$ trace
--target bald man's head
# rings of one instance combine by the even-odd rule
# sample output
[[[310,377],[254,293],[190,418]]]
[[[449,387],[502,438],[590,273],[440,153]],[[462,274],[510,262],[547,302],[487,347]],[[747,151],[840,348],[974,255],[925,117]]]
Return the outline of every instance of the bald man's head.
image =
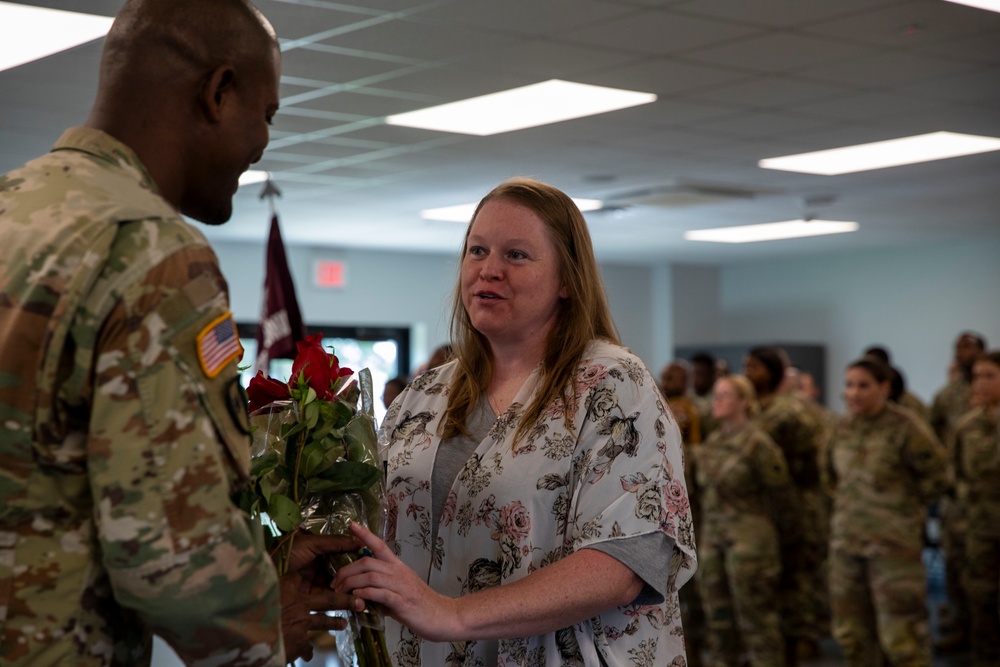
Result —
[[[280,53],[274,30],[264,16],[247,0],[128,0],[116,19],[105,41],[97,99],[88,124],[103,130],[132,147],[153,176],[163,196],[184,214],[215,225],[229,219],[239,175],[260,157],[269,139],[267,126],[278,107],[277,90],[280,71]]]
[[[101,63],[101,93],[140,98],[139,102],[168,94],[172,88],[197,82],[208,72],[224,63],[238,65],[259,63],[262,56],[267,57],[270,49],[277,49],[277,40],[272,26],[255,7],[244,0],[128,0],[117,16],[106,40]]]
[[[665,366],[661,373],[661,388],[664,394],[668,398],[674,398],[682,395],[686,393],[688,381],[688,370],[686,364],[679,360],[670,363]]]

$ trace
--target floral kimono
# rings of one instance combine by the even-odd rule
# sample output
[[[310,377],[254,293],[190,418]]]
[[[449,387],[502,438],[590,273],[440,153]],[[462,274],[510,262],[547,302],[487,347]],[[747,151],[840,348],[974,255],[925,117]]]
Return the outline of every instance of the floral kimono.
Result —
[[[506,412],[499,417],[451,486],[432,546],[430,478],[440,439],[436,434],[447,404],[447,390],[457,363],[452,361],[417,378],[392,406],[382,428],[388,441],[389,542],[398,555],[439,593],[455,597],[520,579],[540,568],[590,545],[663,531],[673,544],[667,598],[658,604],[636,603],[607,610],[598,616],[550,634],[499,641],[497,664],[534,666],[585,665],[683,667],[686,663],[676,589],[691,577],[695,566],[694,539],[677,426],[642,361],[623,348],[604,342],[592,342],[579,366],[576,396],[554,401],[538,424],[515,445],[513,438],[518,420],[540,384],[537,370],[529,377]],[[435,643],[421,640],[390,619],[386,640],[396,665],[486,666],[485,642]]]

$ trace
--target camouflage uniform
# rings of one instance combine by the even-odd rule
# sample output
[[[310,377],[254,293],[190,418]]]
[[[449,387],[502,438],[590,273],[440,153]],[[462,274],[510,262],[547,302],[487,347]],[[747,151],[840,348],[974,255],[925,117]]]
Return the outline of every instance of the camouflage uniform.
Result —
[[[666,398],[680,430],[683,443],[688,444],[700,443],[702,439],[699,415],[694,403],[688,395],[681,395]]]
[[[899,398],[898,404],[902,407],[910,410],[919,417],[926,421],[930,421],[930,409],[917,397],[909,391],[905,391]]]
[[[824,469],[834,490],[834,509],[831,527],[830,583],[834,633],[850,666],[880,665],[880,651],[893,667],[927,667],[931,664],[924,570],[921,559],[927,505],[937,500],[947,487],[945,451],[924,423],[908,411],[889,404],[875,417],[846,416],[836,425],[827,448]]]
[[[698,578],[708,619],[710,652],[713,666],[724,667],[741,664],[741,648],[754,667],[783,667],[785,659],[779,612],[773,603],[781,575],[780,539],[797,533],[793,486],[782,452],[765,433],[751,423],[735,433],[727,436],[718,428],[706,442],[697,447],[691,480],[700,505],[699,562]]]
[[[783,634],[787,640],[798,639],[815,641],[827,634],[824,620],[827,616],[825,564],[829,532],[827,502],[820,482],[819,467],[819,451],[825,428],[813,410],[801,399],[791,394],[780,393],[761,400],[761,411],[753,420],[778,446],[784,455],[793,484],[795,501],[792,508],[798,515],[794,523],[800,531],[782,542],[782,576],[778,594],[782,615]]]
[[[703,601],[697,576],[679,590],[679,600],[681,608],[688,667],[701,667],[702,663],[701,656],[707,643],[706,636],[706,621]],[[668,404],[681,432],[685,467],[685,479],[692,479],[692,467],[697,449],[701,447],[700,419],[694,401],[688,394],[668,399]],[[693,524],[696,535],[700,534],[700,508],[694,490],[689,488],[689,498]]]
[[[712,413],[712,395],[699,396],[696,394],[690,394],[689,397],[696,409],[699,419],[700,432],[702,441],[707,440],[708,436],[719,426]]]
[[[227,287],[207,241],[158,196],[152,180],[132,150],[96,129],[68,129],[52,152],[0,178],[0,389],[0,629],[0,663],[11,665],[142,665],[150,662],[151,632],[164,637],[188,664],[283,665],[278,581],[259,534],[233,503],[230,494],[249,474],[246,404],[238,386],[230,336],[221,357],[212,357],[197,336],[221,332],[229,321]]]
[[[972,647],[975,667],[994,667],[1000,663],[1000,437],[998,433],[997,414],[978,406],[957,424],[953,452],[955,465],[958,475],[960,500],[967,514],[966,557],[963,583],[969,602]]]
[[[957,498],[946,497],[941,500],[939,512],[941,523],[941,546],[944,557],[946,590],[953,615],[952,620],[959,632],[964,632],[969,619],[968,602],[963,583],[963,565],[966,561],[965,542],[967,523],[964,509]],[[961,376],[952,380],[935,395],[930,411],[929,421],[939,440],[950,449],[953,445],[955,428],[961,418],[971,410],[971,383]],[[955,479],[955,470],[951,468],[955,456],[949,456],[949,470],[951,478]]]

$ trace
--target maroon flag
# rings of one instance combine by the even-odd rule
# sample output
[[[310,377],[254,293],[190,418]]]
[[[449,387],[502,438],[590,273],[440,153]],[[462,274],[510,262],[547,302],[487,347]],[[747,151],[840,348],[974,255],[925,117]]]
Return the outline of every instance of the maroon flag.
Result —
[[[306,331],[298,305],[276,214],[272,215],[270,231],[266,255],[266,268],[263,305],[257,333],[258,353],[256,363],[256,369],[268,374],[269,360],[277,358],[294,358],[296,353],[296,342],[306,339]]]

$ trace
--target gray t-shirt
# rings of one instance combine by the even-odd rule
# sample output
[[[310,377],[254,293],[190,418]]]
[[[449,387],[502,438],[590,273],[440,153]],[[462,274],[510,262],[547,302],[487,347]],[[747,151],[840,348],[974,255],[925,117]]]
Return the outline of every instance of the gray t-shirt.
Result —
[[[650,534],[628,538],[607,541],[588,547],[610,555],[627,566],[645,582],[645,588],[635,600],[635,604],[660,604],[664,599],[667,592],[671,557],[675,541],[661,531]],[[432,504],[432,527],[431,544],[436,543],[438,526],[448,495],[455,480],[480,443],[486,438],[497,417],[493,412],[484,396],[465,424],[471,436],[458,436],[441,441],[435,460],[431,482]]]

